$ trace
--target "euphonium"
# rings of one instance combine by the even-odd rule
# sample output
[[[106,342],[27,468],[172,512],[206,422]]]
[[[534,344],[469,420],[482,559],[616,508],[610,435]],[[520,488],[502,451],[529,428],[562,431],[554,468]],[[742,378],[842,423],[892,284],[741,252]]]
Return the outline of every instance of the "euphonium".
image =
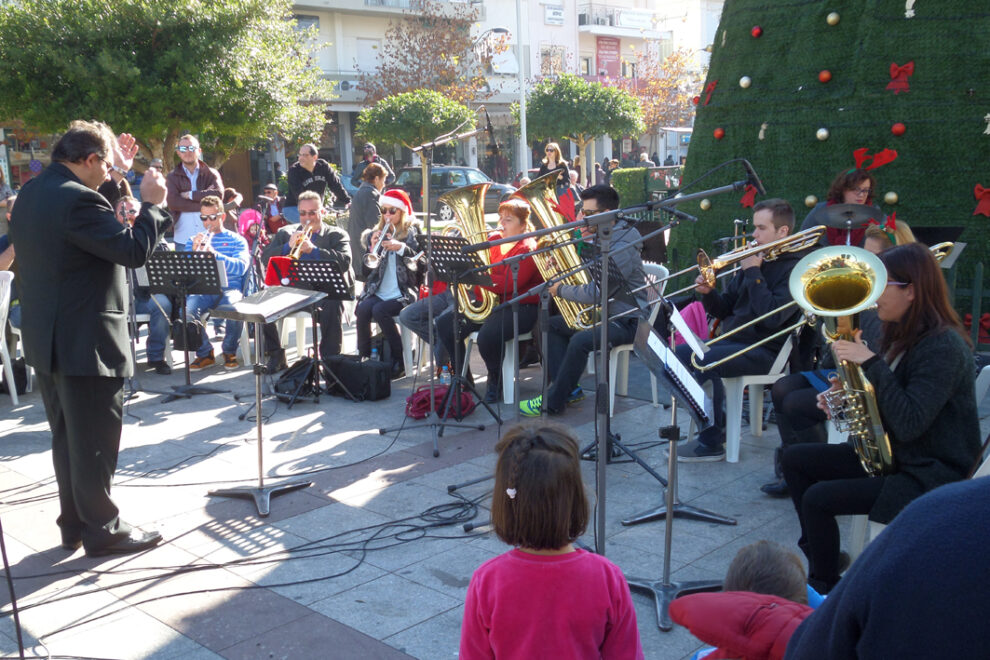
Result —
[[[312,225],[307,225],[300,240],[296,244],[288,255],[292,259],[297,261],[300,257],[303,244],[310,239],[313,233]]]
[[[798,305],[815,315],[824,318],[823,332],[829,344],[839,339],[853,340],[859,312],[873,306],[885,288],[887,279],[886,269],[880,259],[864,249],[840,245],[819,249],[800,260],[793,269],[789,282],[791,294]],[[842,389],[827,392],[825,396],[831,418],[841,432],[848,432],[850,441],[866,471],[873,475],[885,474],[892,469],[894,460],[890,441],[883,428],[874,389],[859,364],[835,359]]]
[[[481,183],[462,187],[440,195],[438,200],[451,208],[462,236],[470,242],[478,242],[486,240],[489,232],[484,220],[484,199],[490,183]],[[474,287],[460,284],[456,293],[459,305],[465,317],[476,323],[481,323],[490,315],[499,301],[495,293],[486,289],[480,288],[481,298],[476,302],[472,300],[469,294]],[[484,264],[490,265],[489,250],[482,250],[475,253]]]
[[[521,198],[529,203],[531,210],[531,218],[536,229],[546,229],[568,222],[556,209],[557,201],[555,186],[560,173],[555,171],[536,179],[517,190],[512,196]],[[537,268],[545,281],[565,271],[570,271],[582,266],[575,244],[559,246],[556,250],[532,256]],[[557,297],[556,304],[569,328],[579,330],[594,327],[598,314],[580,304]],[[562,280],[560,284],[582,286],[590,283],[591,279],[588,270],[581,270],[571,274]],[[569,239],[563,231],[539,238],[538,249],[563,243]]]

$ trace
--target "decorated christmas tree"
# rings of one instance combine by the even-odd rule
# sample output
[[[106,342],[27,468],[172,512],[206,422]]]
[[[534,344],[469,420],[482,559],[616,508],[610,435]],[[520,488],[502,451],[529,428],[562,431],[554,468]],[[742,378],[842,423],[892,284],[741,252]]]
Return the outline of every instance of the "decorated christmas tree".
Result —
[[[686,194],[745,178],[738,164],[689,186],[720,163],[737,157],[750,160],[766,186],[768,197],[783,197],[795,208],[798,225],[816,202],[825,200],[830,182],[839,172],[861,165],[878,179],[874,199],[886,214],[913,226],[966,227],[959,240],[968,243],[955,270],[959,288],[970,286],[977,262],[990,263],[990,2],[967,0],[832,0],[824,2],[778,3],[761,0],[726,0],[714,42],[709,75],[697,99],[697,116],[684,178]],[[696,225],[683,225],[674,231],[673,246],[681,262],[691,259],[697,246],[710,250],[713,239],[733,233],[733,219],[750,217],[748,206],[764,197],[751,192],[722,195],[683,204],[681,208],[700,217]],[[959,297],[956,308],[968,311],[969,301]]]

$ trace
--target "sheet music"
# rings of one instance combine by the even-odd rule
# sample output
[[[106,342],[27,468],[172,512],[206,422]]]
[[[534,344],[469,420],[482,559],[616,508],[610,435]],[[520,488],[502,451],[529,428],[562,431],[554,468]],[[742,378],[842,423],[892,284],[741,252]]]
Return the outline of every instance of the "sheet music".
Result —
[[[705,399],[705,392],[686,367],[680,363],[673,352],[668,349],[657,334],[651,333],[647,340],[648,346],[659,358],[671,376],[695,402],[702,406]]]
[[[694,353],[699,359],[703,359],[708,349],[708,348],[693,331],[688,325],[675,306],[671,305],[672,311],[671,320],[676,329],[681,334],[685,341],[691,348]]]

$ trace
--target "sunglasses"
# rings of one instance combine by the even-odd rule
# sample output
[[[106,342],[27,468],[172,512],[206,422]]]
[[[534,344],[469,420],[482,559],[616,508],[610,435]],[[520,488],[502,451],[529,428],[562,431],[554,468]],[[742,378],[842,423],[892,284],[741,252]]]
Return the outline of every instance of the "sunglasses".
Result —
[[[384,209],[383,209],[382,213],[388,215],[398,214],[401,210],[393,207],[389,207]]]
[[[206,215],[202,214],[200,215],[200,219],[205,222],[208,221],[214,221],[219,219],[223,217],[222,213],[218,212],[213,214]]]
[[[122,209],[118,212],[122,215],[132,216],[136,216],[138,213],[138,211],[133,209],[128,209],[126,210]]]
[[[319,215],[319,211],[309,211],[299,210],[298,213],[300,217],[315,217]]]
[[[176,151],[180,153],[184,153],[188,152],[193,153],[197,151],[200,148],[196,146],[176,146]]]

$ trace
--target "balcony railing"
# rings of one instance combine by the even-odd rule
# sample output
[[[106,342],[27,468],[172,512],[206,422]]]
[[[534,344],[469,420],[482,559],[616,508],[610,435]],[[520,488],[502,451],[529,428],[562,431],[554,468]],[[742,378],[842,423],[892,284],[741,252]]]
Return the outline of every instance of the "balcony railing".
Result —
[[[612,6],[602,3],[589,3],[578,6],[578,26],[595,25],[650,30],[655,30],[660,19],[657,14],[648,10]]]

